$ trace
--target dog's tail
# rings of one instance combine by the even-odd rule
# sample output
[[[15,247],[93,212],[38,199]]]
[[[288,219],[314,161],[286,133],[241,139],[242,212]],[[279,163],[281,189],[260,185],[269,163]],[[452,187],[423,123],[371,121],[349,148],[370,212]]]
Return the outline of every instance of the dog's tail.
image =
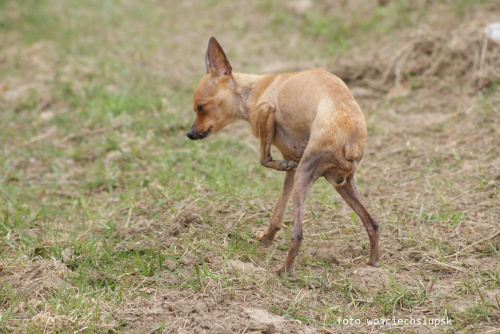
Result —
[[[363,156],[364,152],[364,146],[359,141],[357,137],[353,135],[352,134],[348,140],[345,143],[341,151],[335,151],[335,159],[338,165],[341,170],[354,172],[356,169],[358,164],[361,160]]]

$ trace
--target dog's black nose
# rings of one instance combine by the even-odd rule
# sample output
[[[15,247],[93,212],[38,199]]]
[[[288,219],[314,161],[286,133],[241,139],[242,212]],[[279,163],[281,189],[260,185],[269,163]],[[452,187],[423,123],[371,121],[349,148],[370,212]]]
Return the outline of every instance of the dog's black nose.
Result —
[[[187,136],[190,140],[194,140],[197,139],[195,135],[194,128],[194,123],[193,125],[190,129],[187,134]]]

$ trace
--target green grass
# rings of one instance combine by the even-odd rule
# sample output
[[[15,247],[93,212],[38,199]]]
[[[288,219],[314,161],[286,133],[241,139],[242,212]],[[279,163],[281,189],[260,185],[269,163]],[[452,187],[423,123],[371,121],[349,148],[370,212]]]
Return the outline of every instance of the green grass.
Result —
[[[389,286],[374,291],[359,285],[351,266],[362,269],[368,246],[363,226],[324,180],[317,181],[308,198],[303,251],[329,242],[361,245],[362,255],[340,265],[299,254],[294,278],[277,278],[272,272],[285,258],[291,232],[291,207],[287,211],[285,226],[273,246],[264,249],[254,240],[254,232],[266,228],[284,176],[259,166],[257,140],[249,139],[249,131],[228,130],[202,141],[190,142],[185,135],[195,117],[191,109],[191,91],[204,70],[205,37],[214,31],[234,31],[235,39],[246,40],[249,22],[238,17],[226,20],[199,19],[205,11],[212,15],[233,10],[231,2],[211,2],[190,9],[178,3],[118,1],[81,1],[29,0],[21,2],[0,0],[0,43],[10,46],[0,52],[0,138],[0,299],[0,332],[61,332],[100,333],[155,330],[168,332],[172,318],[155,319],[149,328],[138,327],[118,313],[132,305],[156,301],[159,295],[194,300],[227,292],[284,318],[298,320],[319,329],[342,330],[337,318],[351,316],[362,319],[431,310],[438,316],[448,312],[461,332],[474,331],[478,325],[497,326],[499,305],[488,300],[487,291],[500,288],[499,267],[460,278],[457,295],[468,304],[461,310],[453,308],[453,299],[437,305],[428,283],[439,273],[448,282],[455,282],[450,255],[457,251],[457,242],[448,236],[456,230],[471,227],[476,216],[452,202],[462,184],[453,179],[443,181],[438,174],[442,169],[458,171],[470,160],[469,153],[460,147],[438,151],[408,148],[402,152],[410,159],[415,157],[428,159],[406,174],[404,182],[414,182],[427,193],[425,200],[406,200],[383,195],[400,187],[407,197],[414,193],[394,178],[383,179],[383,169],[359,170],[358,184],[381,222],[388,264],[383,269]],[[300,38],[295,50],[283,41],[253,45],[256,50],[278,49],[277,59],[314,59],[345,53],[363,43],[425,20],[430,6],[398,0],[385,7],[378,7],[362,21],[353,13],[346,14],[312,8],[297,16],[284,2],[261,2],[251,9],[254,20],[263,14],[267,19],[255,27],[273,36],[291,28]],[[495,99],[496,82],[485,92],[483,103],[476,105],[475,116],[489,126],[488,135],[499,135],[495,130],[498,105]],[[499,182],[493,172],[478,165],[465,177],[472,190],[479,192]],[[397,263],[409,249],[440,262],[434,265],[419,263],[424,278],[416,277],[409,259]],[[393,105],[387,102],[380,109],[366,113],[376,118],[369,129],[374,138],[391,132],[375,121],[398,116],[380,114]],[[246,46],[228,44],[228,51],[243,68],[259,68],[256,58],[243,59]],[[228,260],[239,260],[265,270],[242,273],[229,270]],[[487,259],[498,257],[498,250],[490,239],[473,257]],[[478,4],[462,0],[452,6],[458,17]],[[372,152],[366,159],[381,165],[387,162],[385,152]],[[194,33],[203,37],[203,46],[194,48],[190,40]],[[431,129],[435,133],[446,132],[449,121]],[[493,162],[498,151],[492,149],[486,153]],[[402,281],[402,275],[408,270],[411,278]],[[499,196],[496,186],[490,196]]]

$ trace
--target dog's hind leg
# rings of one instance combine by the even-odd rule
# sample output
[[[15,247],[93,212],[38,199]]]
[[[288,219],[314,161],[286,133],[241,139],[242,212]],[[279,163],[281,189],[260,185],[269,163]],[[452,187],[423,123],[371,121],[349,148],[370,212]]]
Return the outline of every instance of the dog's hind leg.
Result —
[[[370,246],[369,260],[367,262],[368,265],[374,266],[378,266],[380,262],[379,251],[379,235],[378,228],[379,226],[377,222],[371,215],[361,201],[360,195],[354,179],[354,173],[353,173],[346,177],[345,183],[341,182],[334,173],[326,173],[325,177],[329,183],[331,183],[346,202],[361,219],[369,236]]]
[[[295,171],[286,171],[284,182],[277,202],[272,215],[270,219],[270,223],[268,228],[266,232],[259,234],[255,237],[263,243],[263,244],[268,245],[272,243],[278,230],[280,230],[282,226],[282,222],[285,212],[290,195],[293,189],[294,183]],[[283,157],[287,160],[292,160],[287,157]]]

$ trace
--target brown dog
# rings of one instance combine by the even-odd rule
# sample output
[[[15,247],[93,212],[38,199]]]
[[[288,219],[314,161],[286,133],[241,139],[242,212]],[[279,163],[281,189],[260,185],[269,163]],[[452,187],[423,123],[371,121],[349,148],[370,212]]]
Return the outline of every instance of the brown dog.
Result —
[[[361,219],[369,236],[370,246],[368,265],[379,266],[379,243],[378,224],[362,203],[354,178],[355,170],[363,155],[366,141],[367,131],[364,116],[349,90],[341,79],[321,69],[315,69],[294,73],[263,75],[234,73],[219,43],[212,37],[209,42],[206,57],[207,74],[199,83],[194,92],[193,107],[197,117],[187,136],[193,140],[206,138],[210,134],[218,131],[234,120],[243,119],[249,121],[253,134],[260,139],[260,161],[262,165],[286,173],[283,186],[266,232],[256,236],[262,243],[269,244],[274,240],[276,232],[281,229],[282,222],[289,196],[293,191],[294,222],[291,246],[284,264],[277,270],[278,275],[289,274],[303,237],[302,222],[305,199],[314,182],[320,177],[325,177]],[[282,152],[284,161],[273,160],[270,154],[271,143]]]

